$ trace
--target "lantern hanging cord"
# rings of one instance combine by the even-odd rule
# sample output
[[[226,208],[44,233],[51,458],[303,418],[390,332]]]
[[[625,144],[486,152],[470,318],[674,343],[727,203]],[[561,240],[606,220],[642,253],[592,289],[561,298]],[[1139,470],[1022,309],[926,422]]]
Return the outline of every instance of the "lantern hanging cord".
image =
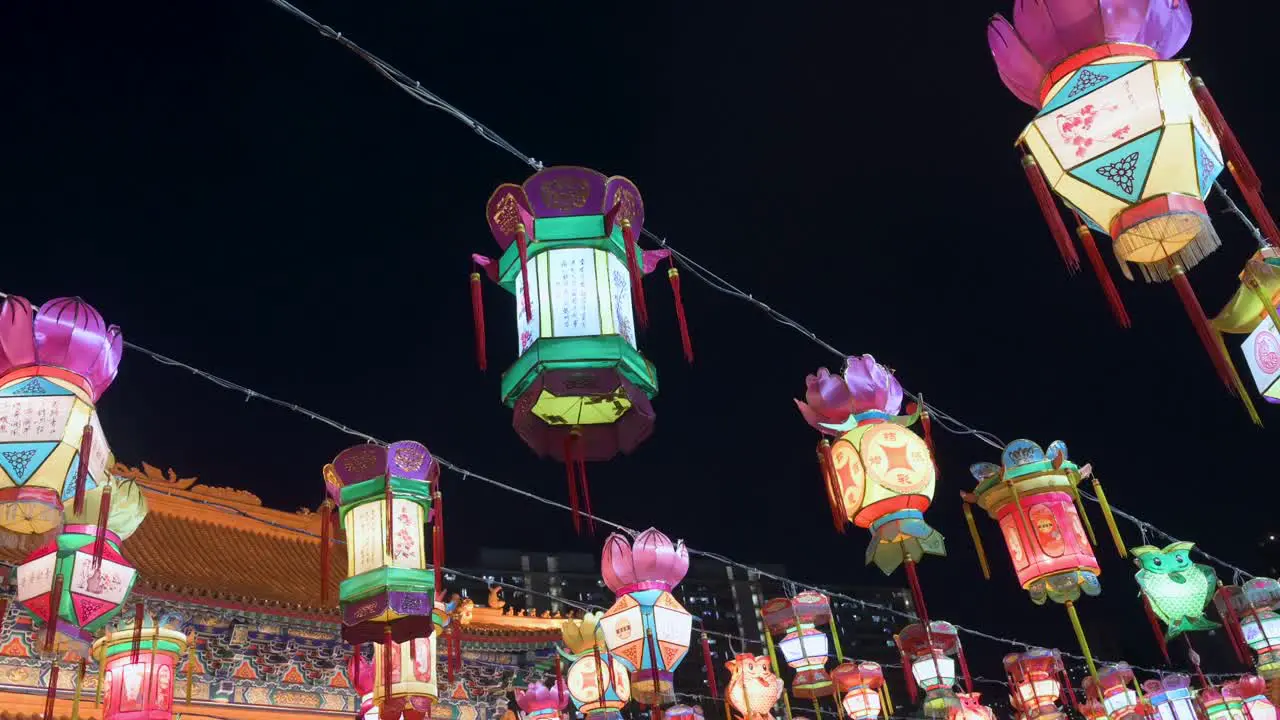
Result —
[[[1237,204],[1219,181],[1214,181],[1214,188],[1227,205],[1226,212],[1233,214],[1244,224],[1252,237],[1253,237],[1260,247],[1266,247],[1270,245],[1260,229]]]

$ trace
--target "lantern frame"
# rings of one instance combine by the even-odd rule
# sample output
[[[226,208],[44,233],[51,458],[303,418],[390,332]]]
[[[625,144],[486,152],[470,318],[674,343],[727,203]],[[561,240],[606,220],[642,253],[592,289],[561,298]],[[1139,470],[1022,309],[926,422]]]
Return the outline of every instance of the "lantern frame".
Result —
[[[956,658],[963,650],[955,625],[944,621],[931,621],[927,628],[921,623],[907,625],[895,638],[895,642],[904,660],[904,672],[909,672],[916,686],[925,693],[922,705],[926,712],[933,713],[948,711],[958,705],[959,701],[954,689],[957,681],[957,665]]]
[[[829,656],[830,642],[826,633],[816,627],[831,620],[830,602],[826,596],[814,591],[804,591],[790,598],[775,598],[765,603],[760,612],[769,631],[778,639],[776,644],[788,665],[797,671],[791,683],[792,694],[799,698],[809,699],[831,695],[837,690],[825,669]]]
[[[1065,715],[1058,705],[1062,698],[1066,670],[1058,650],[1035,649],[1022,653],[1012,653],[1005,656],[1003,663],[1009,682],[1011,706],[1026,720],[1041,718],[1048,720],[1057,720]]]
[[[1136,689],[1136,678],[1131,667],[1125,662],[1097,669],[1096,676],[1086,677],[1083,684],[1086,696],[1101,704],[1107,716],[1113,720],[1125,720],[1140,714],[1141,700]]]
[[[1199,720],[1188,675],[1177,673],[1162,676],[1158,679],[1147,680],[1142,685],[1157,720]]]
[[[871,720],[881,714],[884,708],[880,690],[886,685],[882,667],[876,662],[844,662],[832,670],[831,677],[839,693],[844,693],[840,701],[848,720]]]
[[[136,661],[134,655],[135,630],[132,625],[106,634],[92,645],[91,654],[94,661],[103,666],[103,720],[171,720],[173,713],[174,691],[181,658],[187,650],[189,638],[178,630],[147,619],[141,631]]]

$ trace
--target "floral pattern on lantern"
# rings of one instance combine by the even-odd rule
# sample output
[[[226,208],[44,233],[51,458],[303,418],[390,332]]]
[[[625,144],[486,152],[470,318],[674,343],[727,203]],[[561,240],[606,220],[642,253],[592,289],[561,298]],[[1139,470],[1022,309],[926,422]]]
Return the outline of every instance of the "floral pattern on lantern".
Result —
[[[1058,650],[1034,649],[1026,652],[1006,655],[1003,662],[1009,682],[1011,704],[1020,717],[1026,720],[1059,720],[1066,716],[1056,704],[1061,701],[1066,672]]]
[[[881,666],[873,662],[847,662],[839,665],[832,671],[831,678],[843,696],[841,700],[845,715],[851,720],[871,720],[884,712],[888,716],[887,707],[882,703],[881,693],[886,684]]]
[[[763,620],[771,633],[778,638],[777,645],[785,660],[797,672],[791,684],[792,695],[799,698],[816,698],[832,694],[835,688],[825,669],[830,645],[827,635],[817,627],[831,620],[831,611],[828,597],[813,591],[804,591],[791,598],[776,598],[766,602],[762,609]]]
[[[103,674],[103,720],[170,720],[173,715],[174,689],[178,660],[187,651],[188,637],[180,631],[181,621],[175,616],[152,618],[144,614],[140,635],[136,634],[133,620],[96,641],[92,647],[92,658],[99,664],[105,663]],[[135,656],[135,638],[139,640]]]
[[[894,639],[902,656],[908,687],[914,699],[916,688],[924,692],[922,708],[928,716],[949,716],[951,710],[959,707],[960,703],[954,690],[957,678],[956,657],[963,652],[957,632],[953,625],[944,621],[931,621],[927,627],[919,623],[906,626]]]
[[[562,635],[565,647],[559,651],[571,663],[565,675],[566,684],[571,700],[577,709],[589,718],[614,718],[631,699],[631,683],[629,671],[622,662],[615,663],[612,655],[606,651],[599,625],[602,613],[587,613],[582,619],[565,621],[562,627]]]
[[[549,688],[543,684],[537,683],[523,690],[516,690],[515,699],[518,706],[524,714],[524,720],[558,720],[563,717],[561,712],[568,706],[570,698],[569,694],[562,683],[557,683],[554,688]]]
[[[649,705],[665,704],[674,700],[672,674],[687,654],[691,640],[692,617],[670,592],[684,577],[689,567],[688,552],[682,541],[674,543],[663,533],[651,528],[637,535],[633,545],[625,536],[614,533],[606,539],[601,565],[604,582],[619,597],[605,613],[599,624],[608,651],[631,671],[631,696],[639,703]]]
[[[1125,662],[1097,669],[1097,677],[1086,677],[1083,684],[1086,697],[1101,704],[1110,720],[1126,720],[1139,717],[1141,713],[1140,699],[1135,688],[1136,679],[1130,666]]]
[[[740,653],[732,660],[726,662],[726,667],[731,674],[725,693],[727,701],[743,720],[772,720],[771,711],[784,692],[784,682],[771,671],[771,663],[768,657]]]

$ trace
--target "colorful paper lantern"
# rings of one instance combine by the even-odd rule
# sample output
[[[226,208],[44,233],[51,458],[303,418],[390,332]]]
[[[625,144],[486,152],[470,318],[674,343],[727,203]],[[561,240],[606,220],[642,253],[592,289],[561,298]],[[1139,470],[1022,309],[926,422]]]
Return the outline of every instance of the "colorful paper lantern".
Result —
[[[517,360],[501,377],[502,401],[514,410],[513,423],[518,435],[539,455],[565,463],[576,525],[579,509],[591,513],[584,463],[604,461],[634,450],[653,431],[654,413],[650,401],[658,392],[656,368],[637,350],[636,321],[646,324],[642,279],[670,254],[667,250],[645,251],[637,242],[645,221],[642,195],[631,181],[579,167],[556,167],[540,170],[521,185],[503,184],[491,195],[486,212],[489,227],[503,254],[497,260],[473,254],[473,261],[493,280],[516,297]],[[472,295],[480,361],[484,367],[483,314],[480,304],[480,272],[472,272]],[[691,357],[674,268],[671,273],[687,356]]]
[[[797,672],[791,684],[792,695],[799,698],[817,698],[832,694],[835,688],[825,669],[829,654],[830,643],[826,634],[817,626],[831,621],[831,611],[828,597],[813,591],[804,591],[791,598],[776,598],[766,602],[762,609],[763,620],[771,633],[777,638],[777,646],[787,663]]]
[[[170,720],[173,716],[174,687],[178,662],[187,650],[188,638],[180,629],[180,622],[174,617],[157,619],[144,615],[140,635],[132,621],[98,639],[92,646],[92,657],[99,665],[104,662],[102,720]]]
[[[423,527],[428,518],[432,500],[432,483],[440,468],[425,446],[411,441],[400,441],[385,447],[372,444],[358,445],[341,452],[323,471],[328,495],[338,506],[346,541],[348,577],[340,583],[340,603],[343,614],[343,638],[354,645],[366,642],[401,643],[431,635],[434,598],[434,578],[427,556]]]
[[[692,617],[670,592],[688,572],[688,552],[681,540],[673,544],[668,537],[651,527],[637,536],[633,544],[624,536],[615,533],[606,538],[601,565],[604,582],[618,597],[599,623],[608,652],[631,671],[631,695],[637,702],[647,705],[665,704],[673,700],[672,674],[687,655],[691,640]]]
[[[26,299],[10,295],[0,306],[0,528],[11,533],[40,535],[56,529],[62,522],[64,500],[79,506],[85,492],[108,480],[110,451],[96,411],[97,402],[115,378],[124,345],[119,327],[107,325],[96,309],[77,298],[61,298],[49,301],[35,311]],[[89,458],[82,468],[81,455]]]
[[[977,692],[961,692],[955,694],[960,702],[959,706],[951,709],[950,714],[951,720],[994,720],[994,713],[990,708],[982,704],[980,699],[981,694]]]
[[[681,704],[677,704],[667,708],[664,712],[664,718],[667,720],[703,720],[704,716],[704,712],[700,706],[690,706]]]
[[[1207,720],[1248,720],[1244,708],[1244,701],[1234,684],[1228,683],[1217,687],[1211,686],[1201,689],[1197,695],[1197,700]]]
[[[1141,703],[1136,689],[1136,679],[1131,668],[1125,663],[1119,663],[1114,665],[1098,668],[1095,675],[1084,679],[1084,690],[1087,698],[1102,705],[1108,717],[1112,720],[1126,720],[1140,716]]]
[[[17,569],[17,599],[24,609],[52,632],[46,636],[46,646],[56,645],[66,651],[86,656],[95,637],[121,610],[137,578],[137,571],[120,553],[120,544],[137,529],[147,512],[146,498],[134,482],[114,479],[86,492],[82,513],[67,508],[67,521],[56,538],[30,554]],[[52,628],[48,625],[52,616],[59,618]]]
[[[518,706],[524,714],[524,720],[559,720],[564,717],[561,712],[569,705],[570,696],[562,683],[558,683],[554,688],[549,688],[539,682],[522,691],[518,689],[515,693],[515,699]]]
[[[1213,601],[1225,623],[1242,662],[1247,660],[1247,649],[1257,654],[1255,667],[1262,678],[1269,682],[1280,680],[1280,617],[1274,610],[1280,606],[1280,582],[1270,578],[1253,578],[1239,586],[1225,586],[1219,589]]]
[[[1100,702],[1092,701],[1088,701],[1080,705],[1079,709],[1082,716],[1087,720],[1110,720],[1105,708]]]
[[[1153,612],[1168,628],[1165,640],[1172,639],[1187,631],[1210,630],[1218,628],[1219,624],[1205,617],[1205,611],[1216,588],[1217,578],[1214,569],[1208,565],[1192,563],[1188,554],[1195,544],[1188,542],[1175,542],[1161,549],[1153,546],[1141,546],[1130,550],[1139,568],[1135,578]]]
[[[1199,720],[1193,700],[1189,676],[1181,674],[1169,674],[1156,679],[1148,680],[1141,684],[1157,720]]]
[[[1242,698],[1246,716],[1250,720],[1277,720],[1277,708],[1267,696],[1267,684],[1262,678],[1250,675],[1245,675],[1235,682],[1225,684],[1231,686],[1234,693]]]
[[[1006,655],[1003,662],[1009,682],[1011,704],[1023,720],[1060,720],[1066,716],[1057,705],[1061,700],[1064,685],[1069,682],[1058,650],[1034,649],[1025,652]]]
[[[883,712],[887,720],[889,714],[887,705],[881,701],[885,686],[885,680],[881,666],[872,662],[847,662],[839,665],[832,671],[831,676],[837,688],[843,695],[841,702],[846,716],[851,720],[872,720]]]
[[[419,720],[431,717],[431,709],[438,696],[437,657],[437,635],[433,633],[425,637],[416,638],[400,643],[392,642],[388,645],[374,643],[373,662],[373,704],[378,706],[380,718]],[[391,672],[388,678],[388,664]]]
[[[1280,252],[1269,246],[1255,253],[1246,263],[1240,275],[1240,286],[1218,314],[1211,321],[1215,330],[1222,334],[1245,335],[1241,350],[1257,390],[1268,403],[1280,403],[1280,337],[1276,307],[1280,304]]]
[[[612,655],[607,652],[600,626],[602,613],[586,613],[582,619],[567,620],[561,628],[565,648],[559,652],[571,663],[566,674],[566,685],[572,701],[576,708],[588,717],[603,720],[619,717],[619,712],[631,699],[630,677],[627,667],[621,662],[615,663]]]
[[[873,536],[864,558],[888,574],[904,562],[916,563],[926,554],[945,555],[944,537],[925,522],[922,515],[931,504],[937,478],[929,443],[907,428],[922,415],[898,416],[903,400],[903,389],[891,372],[868,355],[848,358],[842,379],[823,369],[806,379],[806,401],[795,401],[805,420],[823,434],[839,438],[829,445],[820,442],[820,455],[834,513],[860,527],[869,528]]]
[[[907,625],[894,639],[900,653],[907,684],[912,700],[916,699],[918,689],[924,693],[921,705],[925,714],[931,717],[949,715],[950,711],[961,706],[954,689],[957,679],[957,659],[966,677],[963,649],[955,627],[946,621],[932,621],[926,625],[922,623]]]
[[[359,699],[359,708],[357,714],[357,720],[376,720],[378,711],[373,699],[373,664],[364,658],[361,647],[357,646],[352,649],[347,666],[348,677],[351,681],[352,688]]]
[[[1185,62],[1171,59],[1187,40],[1191,26],[1190,3],[1173,0],[1051,0],[1016,4],[1013,24],[997,14],[987,27],[988,42],[1004,84],[1039,112],[1019,138],[1024,167],[1065,261],[1071,268],[1079,265],[1078,257],[1050,193],[1058,195],[1080,219],[1077,231],[1118,320],[1127,327],[1130,321],[1091,234],[1095,231],[1111,236],[1114,253],[1129,278],[1128,263],[1137,264],[1148,282],[1172,281],[1223,381],[1233,386],[1240,381],[1228,356],[1218,345],[1185,273],[1221,244],[1203,203],[1228,160],[1249,206],[1273,244],[1280,240],[1260,195],[1260,183],[1203,82],[1190,76]]]
[[[726,690],[725,696],[733,710],[744,720],[772,720],[771,710],[781,697],[784,691],[784,682],[772,672],[770,659],[765,656],[757,656],[747,653],[738,653],[734,660],[727,661],[725,665],[731,674]]]

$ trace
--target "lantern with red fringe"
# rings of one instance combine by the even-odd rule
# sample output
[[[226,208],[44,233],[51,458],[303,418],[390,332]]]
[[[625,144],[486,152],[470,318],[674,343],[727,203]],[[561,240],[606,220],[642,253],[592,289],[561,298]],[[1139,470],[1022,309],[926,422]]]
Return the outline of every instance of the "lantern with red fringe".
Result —
[[[1087,677],[1084,681],[1084,690],[1087,698],[1102,705],[1111,720],[1126,720],[1141,716],[1141,705],[1139,696],[1136,690],[1136,679],[1132,670],[1125,662],[1097,669],[1095,676]]]
[[[78,298],[56,298],[35,310],[26,299],[10,295],[0,306],[0,529],[10,534],[41,535],[57,529],[63,520],[63,503],[71,500],[75,510],[82,510],[85,493],[108,479],[110,453],[96,410],[96,403],[116,377],[124,341],[117,326],[108,326],[98,311]]]
[[[1271,697],[1274,702],[1280,694],[1273,686],[1280,685],[1280,617],[1275,610],[1280,604],[1280,582],[1270,578],[1252,578],[1242,585],[1220,587],[1214,597],[1214,603],[1233,643],[1238,657],[1243,662],[1247,662],[1249,649],[1256,653],[1255,668],[1262,679],[1273,685]]]
[[[387,646],[433,635],[432,614],[435,597],[435,573],[428,561],[423,527],[429,516],[439,465],[424,446],[408,440],[385,445],[366,444],[348,448],[322,469],[329,497],[338,499],[341,526],[345,530],[348,576],[338,588],[343,616],[343,638],[350,643],[379,642]],[[395,661],[386,657],[385,665]]]
[[[914,702],[920,690],[925,694],[920,702],[923,711],[927,717],[950,717],[951,711],[962,707],[954,689],[957,679],[957,659],[968,690],[972,686],[962,646],[955,627],[946,621],[932,621],[927,624],[919,623],[906,626],[894,639],[900,652],[909,693]]]
[[[1204,203],[1223,167],[1229,167],[1265,236],[1273,244],[1280,242],[1274,221],[1261,200],[1260,181],[1203,82],[1191,76],[1184,61],[1171,59],[1189,38],[1192,20],[1189,3],[1179,0],[1047,0],[1017,3],[1012,23],[997,14],[987,28],[988,41],[1002,80],[1017,97],[1037,109],[1037,115],[1019,138],[1024,168],[1065,262],[1071,270],[1079,266],[1079,259],[1052,195],[1057,194],[1078,217],[1078,234],[1118,321],[1127,328],[1130,321],[1092,234],[1109,235],[1119,268],[1129,278],[1128,263],[1137,264],[1147,282],[1172,282],[1220,377],[1233,392],[1241,386],[1233,364],[1210,325],[1185,273],[1221,244]]]
[[[816,626],[831,622],[831,611],[828,597],[813,591],[804,591],[791,598],[776,598],[768,601],[762,608],[762,616],[769,631],[778,639],[776,643],[785,660],[796,672],[791,684],[792,694],[798,698],[815,698],[831,695],[835,688],[825,668],[829,655],[830,644],[827,635]]]
[[[175,617],[155,619],[144,614],[141,630],[131,622],[97,640],[93,645],[92,654],[96,662],[105,664],[103,675],[104,690],[102,714],[103,720],[168,720],[173,717],[174,685],[179,660],[187,650],[188,637],[180,631],[180,621]]]
[[[831,676],[837,688],[843,695],[841,702],[846,716],[851,720],[872,720],[883,712],[887,720],[891,712],[884,696],[887,690],[882,669],[879,664],[871,662],[847,662],[839,665],[832,671]]]
[[[502,401],[514,410],[513,423],[518,434],[537,454],[565,463],[575,526],[581,528],[581,513],[591,514],[585,463],[605,461],[636,449],[653,431],[654,413],[650,401],[658,392],[656,368],[638,351],[637,330],[648,322],[642,279],[670,254],[668,250],[643,250],[638,243],[644,220],[644,205],[633,182],[576,166],[543,168],[520,185],[504,184],[494,192],[485,210],[490,230],[504,253],[497,260],[474,254],[475,265],[516,298],[517,360],[501,377]],[[473,313],[479,340],[484,332],[480,293],[480,271],[472,272]],[[687,356],[692,359],[679,291],[678,274],[672,267],[671,278]],[[485,365],[483,340],[477,342],[482,369]]]
[[[1231,683],[1227,683],[1243,701],[1246,716],[1250,720],[1277,720],[1277,708],[1267,696],[1267,684],[1261,677],[1246,675]]]
[[[1069,687],[1069,680],[1058,650],[1035,649],[1024,652],[1006,655],[1003,662],[1009,682],[1011,704],[1023,720],[1061,720],[1066,714],[1056,705],[1062,698],[1064,686]]]

